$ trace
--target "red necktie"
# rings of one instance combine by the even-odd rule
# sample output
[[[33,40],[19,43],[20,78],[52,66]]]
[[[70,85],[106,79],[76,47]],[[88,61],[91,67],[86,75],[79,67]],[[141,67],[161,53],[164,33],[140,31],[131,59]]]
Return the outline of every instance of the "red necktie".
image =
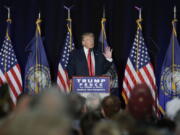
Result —
[[[94,76],[95,74],[94,73],[94,69],[91,56],[91,50],[89,48],[88,53],[88,59],[87,63],[88,61],[88,66],[89,76]]]

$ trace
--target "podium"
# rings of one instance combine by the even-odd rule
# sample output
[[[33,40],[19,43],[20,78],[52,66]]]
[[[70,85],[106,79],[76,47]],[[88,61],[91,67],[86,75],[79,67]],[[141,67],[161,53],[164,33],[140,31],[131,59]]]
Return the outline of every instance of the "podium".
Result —
[[[110,93],[110,77],[106,76],[92,76],[94,77],[88,76],[75,76],[73,77],[72,78],[72,91],[77,93],[81,95],[86,98],[89,96],[93,96],[91,95],[95,94],[101,97],[101,98],[105,98],[104,97],[109,95]]]

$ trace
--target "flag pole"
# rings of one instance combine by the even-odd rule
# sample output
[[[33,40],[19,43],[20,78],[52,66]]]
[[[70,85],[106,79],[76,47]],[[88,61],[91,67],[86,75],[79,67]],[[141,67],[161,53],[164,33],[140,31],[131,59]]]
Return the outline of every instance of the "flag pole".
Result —
[[[37,32],[41,35],[40,23],[42,22],[41,17],[41,13],[39,11],[38,16],[38,18],[36,22],[36,28]]]
[[[10,12],[11,12],[10,7],[4,6],[7,10],[8,12],[8,17],[6,21],[7,23],[11,23]],[[7,72],[7,62],[6,55],[5,53],[4,60],[4,72]],[[7,25],[6,34],[6,39],[7,37],[9,41],[10,40],[9,33],[9,29]]]
[[[68,12],[68,18],[66,19],[68,23],[67,26],[68,30],[70,34],[70,42],[69,40],[70,44],[70,51],[72,51],[72,25],[71,12],[71,8],[74,6],[68,7],[64,6],[64,7]]]
[[[12,22],[11,17],[11,11],[10,7],[4,6],[7,10],[8,12],[8,16],[6,21],[7,23],[11,23]],[[10,40],[8,28],[7,27],[6,33],[6,37]]]
[[[176,90],[176,86],[174,80],[174,74],[175,70],[174,72],[175,62],[175,51],[174,46],[175,42],[174,44],[175,40],[174,42],[175,38],[174,40],[175,36],[177,36],[175,23],[177,22],[176,15],[176,6],[174,6],[174,18],[172,22],[173,29],[173,33],[172,46],[172,89],[175,90]]]
[[[70,42],[69,40],[70,47],[70,51],[74,50],[73,49],[72,45],[73,45],[72,41],[73,43],[72,34],[72,24],[71,13],[71,9],[75,6],[73,5],[70,7],[68,7],[64,6],[64,7],[68,12],[68,18],[66,19],[68,23],[67,22],[67,27],[68,31],[70,34]],[[70,80],[68,82],[69,84],[69,88],[68,88],[70,92],[72,89],[72,85]]]
[[[10,7],[4,6],[5,10],[6,8],[8,12],[8,19],[12,18],[11,17],[11,12]]]
[[[69,7],[68,11],[68,15],[69,27],[70,31],[69,29],[70,35],[70,50],[72,50],[72,24],[71,13],[71,9]]]
[[[141,21],[142,23],[142,17],[141,13],[142,15],[141,11],[142,12],[141,8],[135,7],[139,12],[139,17],[136,21],[138,29],[137,27],[137,31],[142,30]],[[137,34],[138,38],[137,36],[138,41],[137,42],[137,46],[136,59],[136,72],[138,72],[138,67],[139,69],[138,64],[139,50],[139,34]]]
[[[36,94],[39,93],[40,89],[39,90],[39,85],[36,75],[36,71],[38,71],[38,67],[39,63],[38,58],[38,51],[39,53],[38,46],[38,40],[36,40],[36,66],[35,70],[34,79],[36,83],[35,82],[36,87],[35,85],[35,90]],[[38,16],[38,18],[36,22],[36,36],[38,36],[38,34],[41,35],[40,22],[41,24],[41,14],[39,11]]]
[[[105,11],[105,7],[103,7],[103,18],[107,17],[106,16]]]
[[[105,36],[105,32],[104,23],[106,20],[105,15],[106,17],[105,12],[105,7],[103,7],[103,16],[101,20],[101,24],[102,36],[102,52],[104,52],[104,41],[106,37]]]
[[[174,6],[174,19],[176,19],[176,14],[177,10],[176,12],[176,6]]]
[[[10,8],[6,8],[8,9],[8,19],[10,19]]]

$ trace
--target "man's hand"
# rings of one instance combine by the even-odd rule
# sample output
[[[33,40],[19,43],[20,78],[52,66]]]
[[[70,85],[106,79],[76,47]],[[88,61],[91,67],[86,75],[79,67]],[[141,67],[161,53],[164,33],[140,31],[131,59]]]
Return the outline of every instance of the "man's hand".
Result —
[[[110,59],[112,58],[112,49],[110,47],[106,47],[103,54],[105,57],[105,58]]]

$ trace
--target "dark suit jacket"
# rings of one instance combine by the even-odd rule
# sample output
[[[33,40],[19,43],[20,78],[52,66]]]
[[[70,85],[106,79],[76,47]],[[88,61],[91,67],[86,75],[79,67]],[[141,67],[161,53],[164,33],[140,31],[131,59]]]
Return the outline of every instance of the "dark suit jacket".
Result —
[[[71,78],[73,76],[88,76],[89,74],[88,70],[88,66],[84,50],[83,49],[83,48],[79,49],[76,49],[71,52],[69,63],[67,67],[69,77]],[[93,50],[94,51],[95,63],[95,75],[98,76],[106,73],[107,71],[110,67],[112,63],[112,62],[107,61],[103,54],[100,52]]]

